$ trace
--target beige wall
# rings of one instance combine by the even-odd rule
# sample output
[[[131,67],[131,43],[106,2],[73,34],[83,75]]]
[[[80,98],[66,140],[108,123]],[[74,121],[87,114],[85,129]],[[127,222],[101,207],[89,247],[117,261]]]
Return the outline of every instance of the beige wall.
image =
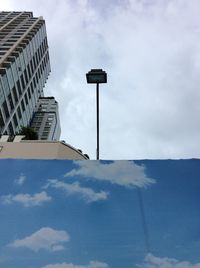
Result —
[[[84,155],[70,145],[64,144],[62,142],[32,141],[22,141],[20,142],[0,142],[0,158],[7,158],[28,159],[61,159],[82,160],[87,159]]]

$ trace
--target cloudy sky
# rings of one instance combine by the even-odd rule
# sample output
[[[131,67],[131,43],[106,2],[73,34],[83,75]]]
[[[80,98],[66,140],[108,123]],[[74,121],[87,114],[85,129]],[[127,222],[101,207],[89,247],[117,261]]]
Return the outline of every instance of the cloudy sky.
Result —
[[[52,0],[0,0],[0,10],[22,10],[33,11],[34,16],[43,16],[46,21],[52,71],[46,85],[45,94],[55,96],[59,103],[62,129],[62,139],[89,154],[91,158],[95,159],[96,141],[96,127],[95,86],[86,84],[85,73],[92,68],[102,68],[108,72],[108,83],[100,87],[100,158],[105,159],[167,158],[200,157],[200,104],[200,23],[199,16],[200,4],[199,0]]]
[[[200,197],[199,193],[200,185],[199,177],[200,169],[200,160],[195,159],[191,160],[148,160],[126,161],[79,161],[45,160],[0,160],[1,179],[0,188],[0,268],[129,268],[200,268],[200,258],[199,254],[200,240],[200,218],[199,209]]]

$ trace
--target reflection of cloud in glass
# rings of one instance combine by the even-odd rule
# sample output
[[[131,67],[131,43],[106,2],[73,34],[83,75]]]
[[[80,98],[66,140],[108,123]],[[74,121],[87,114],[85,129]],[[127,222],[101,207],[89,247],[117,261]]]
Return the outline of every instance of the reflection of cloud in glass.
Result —
[[[26,177],[23,173],[21,174],[20,174],[19,178],[15,180],[15,183],[19,185],[21,185],[25,182],[26,178]]]
[[[91,262],[87,265],[75,265],[71,263],[50,264],[43,267],[41,268],[108,268],[108,265],[105,263],[100,262],[96,261],[89,261]]]
[[[0,184],[0,213],[1,217],[0,224],[1,235],[0,244],[0,267],[26,268],[30,266],[41,268],[134,268],[200,268],[199,251],[199,224],[200,220],[199,207],[200,197],[199,193],[200,183],[199,179],[200,167],[200,159],[190,160],[156,160],[114,161],[87,161],[83,162],[50,160],[0,160],[1,177]],[[19,185],[14,182],[23,173],[27,178],[24,184]],[[7,197],[3,200],[10,204],[3,204],[2,197]],[[53,199],[45,201],[45,196]],[[37,206],[30,206],[38,202]],[[42,195],[35,194],[47,193]]]
[[[74,194],[78,195],[88,203],[89,203],[102,200],[106,200],[108,197],[108,192],[103,191],[97,192],[90,188],[81,186],[78,181],[71,184],[56,180],[49,180],[45,188],[52,187],[58,189],[64,190],[67,195],[74,195]]]
[[[16,240],[12,243],[9,245],[15,248],[19,248],[21,247],[28,248],[32,250],[37,252],[38,250],[43,249],[51,251],[57,251],[65,249],[63,248],[65,247],[61,244],[70,240],[69,236],[67,232],[65,231],[59,231],[48,227],[44,227],[37,231],[31,235],[26,237],[25,238],[20,240]]]
[[[144,262],[142,265],[138,265],[138,267],[145,268],[200,268],[200,263],[194,264],[191,263],[187,261],[179,261],[175,259],[165,257],[163,258],[157,257],[151,254],[147,254],[145,258]]]
[[[79,167],[65,174],[65,177],[81,176],[89,178],[89,177],[94,179],[103,181],[107,181],[113,184],[116,184],[127,187],[146,187],[151,184],[155,183],[155,180],[146,176],[145,171],[145,165],[138,165],[131,161],[114,161],[111,163],[102,164],[100,161],[77,161],[73,163]]]
[[[43,191],[43,192],[32,194],[34,195],[26,194],[21,194],[13,195],[11,194],[2,196],[1,199],[3,204],[8,204],[19,203],[25,206],[25,207],[38,206],[45,202],[47,202],[51,200],[52,199],[47,193]]]

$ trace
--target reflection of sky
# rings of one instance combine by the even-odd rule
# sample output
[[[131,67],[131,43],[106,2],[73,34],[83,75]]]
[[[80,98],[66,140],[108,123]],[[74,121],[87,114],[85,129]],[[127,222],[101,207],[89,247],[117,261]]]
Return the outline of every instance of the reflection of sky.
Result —
[[[49,264],[67,263],[62,268],[75,267],[66,265],[70,263],[90,268],[102,268],[106,267],[113,268],[132,268],[143,262],[147,253],[144,232],[144,224],[147,224],[147,234],[151,253],[160,258],[166,257],[193,263],[200,262],[199,252],[200,230],[199,198],[200,182],[197,177],[200,172],[200,160],[147,160],[131,162],[132,169],[120,162],[116,162],[121,168],[118,172],[114,162],[102,162],[98,166],[92,161],[81,161],[82,166],[71,161],[0,160],[1,171],[0,200],[0,267],[5,268],[17,267],[24,268],[35,267],[42,268]],[[71,237],[63,242],[57,241],[58,246],[56,251],[41,246],[38,250],[31,249],[30,241],[24,246],[19,246],[19,242],[13,243],[30,236],[45,227],[51,228],[51,232],[64,231]],[[150,183],[145,187],[140,187],[144,204],[145,220],[141,216],[141,208],[138,197],[138,187],[131,186],[138,178],[145,183],[149,178],[154,179],[156,183]],[[88,175],[90,171],[86,170],[86,163],[90,163],[90,169],[95,176]],[[72,171],[80,173],[70,177],[63,176]],[[130,186],[123,184],[123,176],[130,182]],[[67,189],[57,187],[62,180]],[[79,182],[79,186],[70,188],[75,182]],[[97,195],[106,191],[107,196]],[[101,264],[89,264],[92,260]],[[34,240],[38,247],[41,242]],[[35,196],[36,193],[43,193],[41,196]],[[92,198],[97,194],[96,202]],[[159,267],[146,265],[145,267]],[[36,198],[39,203],[34,203]],[[121,179],[122,184],[118,185]],[[26,199],[23,194],[27,194]],[[140,168],[142,164],[144,168]]]
[[[177,161],[150,161],[144,162],[152,177],[156,179],[157,184],[145,191],[144,192],[143,196],[150,239],[151,249],[155,255],[168,256],[179,259],[185,259],[191,261],[200,261],[199,256],[197,259],[198,246],[200,239],[199,222],[200,224],[199,209],[199,198],[200,182],[198,179],[198,175],[200,171],[199,162],[198,160],[181,160]]]

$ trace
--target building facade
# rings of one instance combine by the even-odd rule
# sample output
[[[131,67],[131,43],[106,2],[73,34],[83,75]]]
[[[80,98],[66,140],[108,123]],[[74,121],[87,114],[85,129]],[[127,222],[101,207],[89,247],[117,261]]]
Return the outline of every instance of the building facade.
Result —
[[[39,99],[44,96],[43,89],[50,71],[50,65],[45,21],[42,17],[34,18],[32,12],[0,12],[0,134],[14,135],[21,127],[30,125],[33,115],[37,108]]]
[[[58,108],[58,104],[54,97],[40,97],[38,103],[37,109],[34,115],[31,123],[31,127],[37,132],[39,141],[40,140],[59,140],[61,132],[60,125]]]
[[[6,159],[10,158],[13,159],[50,159],[83,160],[88,160],[89,158],[88,154],[83,154],[81,151],[62,141],[53,141],[31,140],[22,140],[23,136],[15,136],[13,142],[8,141],[10,136],[3,135],[0,139],[0,159]]]

